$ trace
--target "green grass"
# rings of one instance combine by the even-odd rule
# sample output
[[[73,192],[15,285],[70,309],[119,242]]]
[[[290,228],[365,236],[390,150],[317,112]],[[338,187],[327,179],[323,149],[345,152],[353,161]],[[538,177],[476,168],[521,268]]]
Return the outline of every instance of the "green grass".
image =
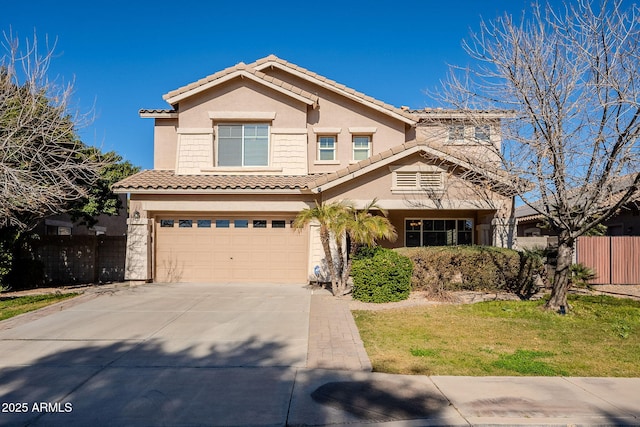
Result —
[[[13,317],[20,314],[35,310],[78,295],[75,293],[68,293],[66,294],[54,294],[38,295],[18,297],[0,297],[0,321]]]
[[[568,315],[562,316],[542,309],[543,301],[501,301],[464,305],[425,306],[383,311],[355,311],[354,316],[375,371],[406,374],[443,375],[500,375],[640,377],[640,301],[602,296],[571,296],[569,300],[572,310]]]

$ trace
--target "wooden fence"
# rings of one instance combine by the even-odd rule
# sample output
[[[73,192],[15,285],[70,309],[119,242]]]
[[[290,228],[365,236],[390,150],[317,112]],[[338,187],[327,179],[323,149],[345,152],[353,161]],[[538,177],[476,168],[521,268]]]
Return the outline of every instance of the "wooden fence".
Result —
[[[601,236],[597,237],[581,237],[577,239],[576,252],[576,261],[596,271],[597,277],[590,282],[594,284],[614,284],[618,285],[633,284],[640,284],[640,236]]]

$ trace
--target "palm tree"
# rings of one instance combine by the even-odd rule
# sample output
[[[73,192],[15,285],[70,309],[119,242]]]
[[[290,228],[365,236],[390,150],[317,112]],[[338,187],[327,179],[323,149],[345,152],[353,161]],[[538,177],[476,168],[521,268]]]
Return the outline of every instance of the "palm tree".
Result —
[[[347,281],[351,270],[352,260],[355,253],[360,246],[374,246],[377,239],[384,238],[394,241],[397,236],[393,226],[386,217],[387,213],[378,207],[375,199],[362,210],[357,210],[349,203],[344,201],[328,203],[323,202],[312,208],[305,209],[299,213],[294,222],[294,227],[301,229],[314,220],[320,224],[320,237],[332,283],[332,293],[337,296],[347,293]],[[346,236],[349,236],[350,244],[348,255],[344,254],[342,247]],[[336,260],[332,257],[331,244],[332,236],[335,243],[337,254]],[[371,214],[372,209],[380,210],[385,216],[380,216]]]
[[[295,219],[293,224],[295,228],[301,229],[311,222],[318,221],[320,228],[320,238],[328,268],[330,273],[332,285],[332,294],[337,295],[341,286],[341,275],[343,263],[341,244],[347,229],[343,228],[347,220],[351,209],[350,205],[345,202],[321,203],[316,205],[314,208],[307,208],[301,211]],[[332,234],[336,242],[341,242],[337,245],[339,254],[338,266],[335,265],[331,250],[331,240]],[[339,271],[336,267],[340,267]]]

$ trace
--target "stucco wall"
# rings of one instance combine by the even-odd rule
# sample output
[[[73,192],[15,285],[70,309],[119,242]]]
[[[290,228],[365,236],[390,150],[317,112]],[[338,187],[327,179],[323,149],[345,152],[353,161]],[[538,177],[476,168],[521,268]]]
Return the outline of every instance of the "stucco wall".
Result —
[[[319,98],[319,108],[309,109],[307,121],[309,130],[308,135],[308,147],[309,169],[310,173],[330,172],[348,166],[353,159],[352,146],[352,138],[354,134],[350,129],[360,133],[357,128],[365,128],[364,134],[369,134],[368,129],[376,131],[369,133],[372,137],[372,154],[378,153],[403,143],[412,138],[412,133],[410,128],[406,123],[324,88],[276,68],[262,70],[266,73],[307,91],[316,94]],[[317,162],[317,136],[322,135],[337,135],[337,162]],[[322,131],[327,128],[339,129],[338,133]]]
[[[175,169],[176,163],[176,154],[177,140],[178,136],[176,131],[177,129],[178,123],[177,119],[155,119],[154,134],[154,169],[160,169],[171,170]]]
[[[180,102],[179,128],[203,128],[212,126],[212,122],[209,116],[209,111],[265,112],[276,112],[275,120],[270,124],[274,127],[285,128],[304,128],[306,124],[307,105],[286,95],[247,79],[238,79],[202,92]]]
[[[435,165],[423,159],[416,154],[405,159],[381,167],[371,172],[330,189],[323,191],[323,199],[331,201],[336,201],[345,199],[355,201],[360,205],[376,198],[381,206],[387,209],[486,209],[493,210],[502,207],[509,199],[498,194],[473,185],[462,179],[444,165]],[[422,169],[436,171],[442,171],[444,179],[443,188],[439,191],[430,192],[419,190],[406,190],[402,191],[393,189],[393,170],[406,167],[409,171]]]

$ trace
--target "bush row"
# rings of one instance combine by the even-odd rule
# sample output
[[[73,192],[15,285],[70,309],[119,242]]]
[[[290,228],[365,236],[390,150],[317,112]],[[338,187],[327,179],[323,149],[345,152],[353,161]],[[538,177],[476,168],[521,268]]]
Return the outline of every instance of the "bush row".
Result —
[[[384,302],[399,301],[407,298],[411,289],[425,291],[430,295],[436,297],[443,297],[449,292],[462,290],[496,292],[501,291],[514,293],[523,298],[528,298],[539,290],[544,271],[543,258],[535,253],[485,246],[449,246],[439,247],[402,248],[395,251],[379,247],[362,249],[355,257],[352,270],[354,299],[366,302]]]
[[[532,252],[520,252],[509,249],[486,246],[454,246],[452,247],[436,247],[404,248],[399,251],[411,259],[414,265],[412,284],[413,289],[426,291],[435,294],[451,291],[458,291],[462,290],[495,292],[499,291],[512,292],[526,299],[538,291],[541,278],[544,274],[544,265],[542,256]]]

